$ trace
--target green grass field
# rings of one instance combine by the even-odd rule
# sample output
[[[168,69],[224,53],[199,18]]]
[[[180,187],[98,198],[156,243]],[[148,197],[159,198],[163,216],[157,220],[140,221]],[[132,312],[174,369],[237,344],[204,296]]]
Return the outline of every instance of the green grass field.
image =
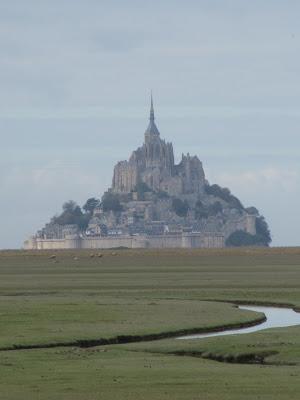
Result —
[[[130,250],[102,251],[102,257],[91,257],[91,251],[34,252],[0,251],[0,399],[173,399],[300,399],[300,327],[273,329],[252,334],[183,341],[168,337],[162,340],[81,348],[74,346],[74,342],[103,339],[114,340],[119,336],[135,336],[141,341],[145,335],[175,336],[177,332],[199,330],[248,323],[262,317],[257,313],[239,310],[232,302],[275,304],[287,304],[300,309],[300,248],[289,249],[193,250],[168,250],[162,251]],[[5,350],[16,347],[41,346],[37,349]],[[261,361],[256,364],[248,364],[254,359]]]

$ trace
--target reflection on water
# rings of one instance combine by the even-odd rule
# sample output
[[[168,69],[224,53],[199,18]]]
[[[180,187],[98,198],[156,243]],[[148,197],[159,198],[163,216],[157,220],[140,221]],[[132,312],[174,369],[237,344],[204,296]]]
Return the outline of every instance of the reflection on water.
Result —
[[[178,337],[178,339],[198,339],[210,337],[219,336],[238,334],[244,334],[258,331],[271,328],[285,327],[297,325],[300,325],[300,314],[291,309],[274,307],[254,306],[239,306],[240,309],[254,311],[264,313],[267,319],[266,321],[258,325],[246,328],[235,329],[219,332],[215,332],[203,334],[190,335],[186,336]]]

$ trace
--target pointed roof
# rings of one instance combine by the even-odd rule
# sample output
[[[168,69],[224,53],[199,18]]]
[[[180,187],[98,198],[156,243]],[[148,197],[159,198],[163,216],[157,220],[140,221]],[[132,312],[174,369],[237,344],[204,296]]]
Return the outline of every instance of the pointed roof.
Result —
[[[155,120],[154,113],[153,101],[152,90],[151,93],[151,100],[150,113],[150,117],[149,119],[150,121],[145,133],[146,134],[160,135],[159,131],[154,121]]]

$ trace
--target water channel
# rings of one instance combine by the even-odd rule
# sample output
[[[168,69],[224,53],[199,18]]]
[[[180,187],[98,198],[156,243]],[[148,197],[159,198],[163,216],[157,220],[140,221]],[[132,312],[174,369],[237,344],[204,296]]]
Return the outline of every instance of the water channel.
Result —
[[[300,325],[300,313],[296,312],[292,309],[288,308],[271,307],[261,306],[239,306],[240,309],[244,310],[248,310],[257,312],[264,313],[266,317],[266,321],[257,325],[249,327],[236,329],[229,329],[224,331],[190,335],[178,337],[177,339],[199,339],[211,337],[228,335],[243,334],[250,333],[272,328],[287,327],[291,326]]]

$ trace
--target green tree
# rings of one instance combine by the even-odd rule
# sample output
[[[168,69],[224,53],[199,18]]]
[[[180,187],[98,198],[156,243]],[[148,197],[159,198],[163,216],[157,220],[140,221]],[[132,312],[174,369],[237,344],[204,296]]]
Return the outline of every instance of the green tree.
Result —
[[[205,188],[206,193],[213,196],[218,197],[228,203],[231,208],[235,208],[239,210],[245,209],[244,208],[241,202],[234,196],[233,196],[228,188],[222,188],[218,185],[216,184],[212,184],[214,185],[206,185]]]
[[[88,213],[86,213],[76,219],[76,223],[81,231],[85,231],[87,229],[89,222],[91,218],[91,215]]]
[[[209,216],[215,216],[223,210],[222,204],[218,201],[214,202],[214,203],[207,206],[204,205],[201,201],[202,200],[198,200],[195,205],[195,218],[197,219],[201,219],[206,218]]]
[[[261,243],[257,242],[257,240],[256,235],[252,235],[246,232],[241,230],[238,230],[234,232],[227,238],[226,242],[226,246],[231,247],[250,246],[261,245]]]
[[[172,202],[172,208],[178,216],[182,217],[186,217],[188,212],[189,208],[188,202],[186,200],[182,201],[182,200],[178,198],[174,198]]]
[[[76,202],[72,200],[68,200],[70,201],[65,202],[62,207],[64,212],[68,212],[73,213],[74,211],[78,206]]]
[[[110,192],[107,192],[103,195],[102,200],[102,205],[103,211],[108,211],[119,212],[123,210],[122,205],[121,205],[117,194],[114,194]]]
[[[245,208],[246,212],[251,215],[255,215],[258,216],[259,214],[258,210],[254,207],[252,206],[253,207],[249,207]]]
[[[94,209],[100,207],[101,202],[100,201],[99,199],[95,198],[89,198],[83,206],[83,210],[87,213],[93,214]]]
[[[219,213],[221,213],[223,209],[222,204],[218,201],[217,201],[212,204],[208,206],[208,215],[211,216],[215,216]]]
[[[137,192],[139,201],[140,200],[144,200],[146,191],[147,192],[151,192],[152,191],[150,187],[144,182],[141,181],[136,184],[133,190],[135,192]]]
[[[195,205],[195,218],[199,220],[199,219],[203,219],[208,217],[208,213],[206,208],[202,202],[200,201],[202,200],[198,200]]]
[[[62,209],[63,207],[63,211],[58,217],[54,217],[55,224],[56,223],[62,225],[75,224],[79,225],[78,224],[83,214],[81,209],[78,205],[77,203],[72,200],[69,201],[64,203]]]
[[[259,237],[261,242],[266,246],[269,246],[272,240],[270,231],[268,225],[263,216],[260,216],[256,218],[256,233],[257,237]]]
[[[232,247],[247,246],[268,246],[271,241],[270,233],[265,224],[266,224],[263,217],[259,217],[258,220],[259,220],[258,224],[262,224],[263,228],[260,227],[261,231],[257,231],[256,235],[252,235],[242,230],[238,230],[234,232],[227,238],[226,242],[226,246]]]

